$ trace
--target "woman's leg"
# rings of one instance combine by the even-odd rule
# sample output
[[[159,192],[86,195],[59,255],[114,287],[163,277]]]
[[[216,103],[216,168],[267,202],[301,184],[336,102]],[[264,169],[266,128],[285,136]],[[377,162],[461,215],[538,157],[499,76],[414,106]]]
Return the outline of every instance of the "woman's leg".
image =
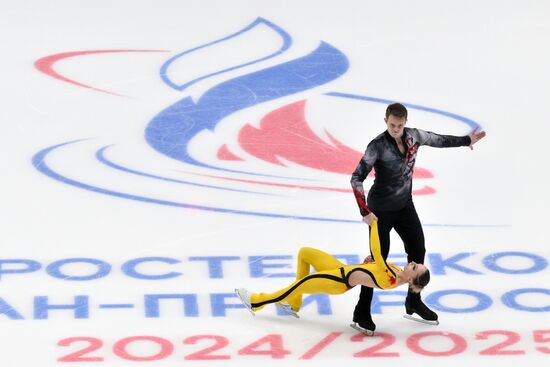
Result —
[[[308,247],[302,247],[298,253],[296,281],[310,274],[310,265],[314,267],[315,271],[319,272],[321,271],[330,270],[345,266],[342,262],[338,261],[335,257],[327,253],[317,249]]]
[[[253,293],[251,296],[251,302],[252,310],[256,311],[271,303],[281,302],[285,302],[289,303],[293,310],[297,312],[300,310],[303,294],[340,294],[346,291],[347,287],[341,276],[340,268],[329,270],[308,275],[296,281],[287,287],[272,293]]]
[[[300,280],[310,274],[310,266],[312,266],[317,272],[336,269],[345,266],[345,265],[329,254],[317,249],[308,247],[302,247],[298,254],[297,264],[296,281]],[[297,293],[290,296],[285,301],[289,303],[293,310],[297,312],[301,308],[302,300],[302,295]]]

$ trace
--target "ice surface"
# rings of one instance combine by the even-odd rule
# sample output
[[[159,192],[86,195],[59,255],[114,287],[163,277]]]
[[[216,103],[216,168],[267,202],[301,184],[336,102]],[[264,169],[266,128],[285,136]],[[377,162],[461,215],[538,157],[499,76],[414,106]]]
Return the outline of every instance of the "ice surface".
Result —
[[[0,3],[0,38],[3,48],[0,124],[2,183],[0,194],[0,365],[10,367],[76,365],[201,365],[300,365],[311,359],[318,364],[461,366],[548,364],[550,349],[550,248],[547,234],[548,182],[546,105],[550,99],[548,66],[549,4],[538,1],[420,1],[163,1],[6,1]],[[361,221],[349,184],[351,162],[360,157],[369,141],[384,130],[383,115],[388,100],[409,104],[409,126],[460,136],[479,124],[489,134],[473,150],[421,148],[418,154],[414,200],[424,227],[432,280],[423,297],[440,314],[440,326],[423,325],[403,319],[403,289],[376,292],[374,311],[378,334],[368,339],[349,327],[359,289],[337,296],[310,297],[297,319],[279,314],[273,305],[251,316],[239,303],[232,290],[271,291],[291,283],[299,247],[312,246],[339,256],[342,261],[358,261],[367,254],[368,229]],[[403,242],[394,234],[390,260],[404,263]],[[163,75],[163,64],[189,50],[173,63]],[[173,87],[198,80],[183,92]]]

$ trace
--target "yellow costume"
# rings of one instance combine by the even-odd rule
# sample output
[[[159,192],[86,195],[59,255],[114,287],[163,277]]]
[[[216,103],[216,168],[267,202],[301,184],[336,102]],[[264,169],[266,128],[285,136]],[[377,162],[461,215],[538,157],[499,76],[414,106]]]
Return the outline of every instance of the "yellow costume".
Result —
[[[329,254],[313,248],[305,247],[300,249],[298,256],[298,263],[296,281],[289,286],[273,293],[252,293],[250,300],[252,310],[256,311],[271,303],[286,302],[291,306],[294,311],[298,312],[301,307],[303,294],[339,294],[343,293],[351,288],[348,281],[351,274],[356,271],[362,271],[368,274],[373,280],[377,287],[384,289],[396,288],[397,284],[396,271],[403,271],[398,267],[385,261],[381,254],[377,223],[373,221],[371,225],[371,234],[370,247],[374,262],[355,265],[345,265]],[[314,267],[316,273],[310,274],[310,265]]]

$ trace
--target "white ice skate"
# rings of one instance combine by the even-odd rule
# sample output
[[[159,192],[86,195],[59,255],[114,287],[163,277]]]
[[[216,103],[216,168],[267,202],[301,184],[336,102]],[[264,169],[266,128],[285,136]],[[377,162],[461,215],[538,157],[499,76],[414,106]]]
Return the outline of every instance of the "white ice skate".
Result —
[[[234,289],[236,294],[239,298],[248,311],[254,316],[255,316],[255,314],[251,306],[251,300],[250,302],[251,297],[250,292],[243,288],[238,288],[240,289]]]
[[[275,304],[277,308],[287,314],[292,316],[296,318],[300,318],[300,317],[292,308],[288,303],[284,302],[277,302]]]

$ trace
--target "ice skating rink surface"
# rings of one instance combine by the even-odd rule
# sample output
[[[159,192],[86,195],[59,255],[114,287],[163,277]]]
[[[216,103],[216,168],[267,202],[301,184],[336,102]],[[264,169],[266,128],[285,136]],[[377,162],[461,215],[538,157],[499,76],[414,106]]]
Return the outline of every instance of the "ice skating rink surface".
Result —
[[[550,289],[548,223],[548,133],[550,5],[544,1],[193,1],[1,1],[0,6],[0,38],[2,45],[1,94],[0,289],[0,365],[8,367],[46,366],[319,365],[351,365],[493,366],[548,365],[550,361]],[[488,134],[473,150],[420,148],[414,178],[414,200],[424,228],[432,280],[422,298],[439,313],[441,325],[430,326],[403,319],[405,289],[375,292],[373,311],[378,333],[368,338],[348,327],[359,292],[358,288],[339,296],[307,296],[300,320],[279,314],[270,306],[252,317],[232,293],[237,286],[254,291],[272,291],[292,282],[296,252],[302,246],[317,247],[353,264],[368,253],[368,228],[362,222],[348,181],[368,142],[384,130],[384,107],[394,100],[409,106],[408,126],[451,135],[464,135],[478,126]],[[398,236],[392,237],[390,260],[403,265],[405,252]]]

